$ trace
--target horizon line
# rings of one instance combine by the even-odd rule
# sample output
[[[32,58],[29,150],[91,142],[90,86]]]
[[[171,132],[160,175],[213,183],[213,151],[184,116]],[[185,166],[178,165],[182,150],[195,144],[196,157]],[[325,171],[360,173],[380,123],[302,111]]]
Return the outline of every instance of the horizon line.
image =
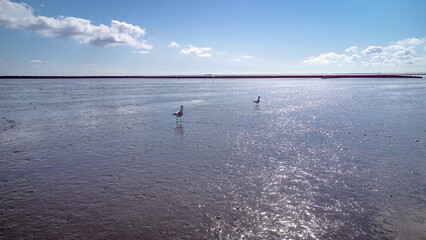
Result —
[[[6,75],[0,76],[0,79],[41,79],[45,78],[50,79],[60,78],[69,79],[78,79],[87,78],[91,79],[96,78],[320,78],[324,79],[329,78],[423,78],[422,75],[426,75],[426,73],[335,73],[331,74],[205,74],[171,75]]]

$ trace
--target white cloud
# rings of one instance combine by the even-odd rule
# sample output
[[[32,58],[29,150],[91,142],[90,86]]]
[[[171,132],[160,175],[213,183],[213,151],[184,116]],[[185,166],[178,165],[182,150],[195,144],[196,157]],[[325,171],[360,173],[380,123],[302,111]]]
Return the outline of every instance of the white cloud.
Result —
[[[415,53],[415,51],[410,49],[404,49],[406,50],[399,51],[394,54],[397,56],[403,56],[414,55]]]
[[[352,55],[340,54],[333,52],[321,54],[318,56],[310,56],[303,61],[304,64],[333,64],[355,66],[391,67],[406,66],[412,66],[414,65],[426,67],[426,46],[424,46],[426,43],[425,39],[417,38],[408,38],[400,41],[394,42],[387,46],[369,46],[361,51],[362,55],[354,54]],[[351,47],[344,50],[347,52],[352,52],[355,48]]]
[[[334,52],[328,52],[330,53],[321,54],[317,57],[312,56],[307,58],[303,61],[303,63],[308,64],[322,64],[341,63],[348,63],[353,62],[359,59],[361,57],[357,54],[354,54],[350,56],[343,54],[338,54]]]
[[[189,45],[189,48],[185,48],[180,51],[181,54],[194,54],[200,57],[211,57],[212,55],[212,54],[208,52],[212,51],[212,48],[210,47],[205,47],[201,48],[193,46],[194,45]]]
[[[143,50],[142,51],[138,51],[139,54],[148,54],[149,52],[150,51]]]
[[[424,43],[425,41],[425,39],[412,38],[408,38],[397,42],[396,45],[401,45],[405,46],[407,45],[411,46],[412,45],[419,45]]]
[[[203,54],[199,54],[196,56],[203,57],[210,57],[213,55],[210,53],[201,53]]]
[[[344,50],[349,53],[352,52],[357,52],[358,51],[358,47],[356,46],[352,46],[346,49]]]
[[[379,46],[370,46],[368,47],[362,51],[361,51],[363,55],[375,54],[382,53],[384,49],[383,47]]]
[[[364,65],[369,65],[376,66],[385,65],[389,63],[388,59],[385,58],[385,57],[378,55],[374,55],[376,56],[372,56],[369,62],[363,62]]]
[[[385,50],[388,51],[399,51],[403,50],[408,49],[407,47],[400,45],[390,45],[386,47]]]
[[[350,61],[348,62],[352,62],[356,61],[361,58],[361,56],[357,54],[354,54],[350,56]]]
[[[174,48],[179,47],[181,46],[177,43],[173,41],[167,46],[170,48]]]
[[[44,16],[35,16],[31,7],[24,3],[16,3],[5,0],[0,0],[0,24],[9,28],[30,30],[38,34],[43,37],[56,38],[73,38],[77,40],[82,44],[90,44],[102,47],[120,45],[125,45],[140,49],[151,49],[153,46],[149,44],[144,40],[138,40],[138,37],[146,35],[146,30],[138,26],[115,20],[110,21],[112,25],[108,26],[101,24],[98,26],[91,24],[90,20],[73,17],[65,17],[61,16],[56,19]]]
[[[36,63],[40,64],[43,63],[41,60],[31,60],[28,62],[32,63]]]
[[[239,57],[230,58],[229,60],[233,62],[238,62],[236,63],[240,62],[251,59],[252,59],[255,57],[245,54],[241,55],[236,55]]]

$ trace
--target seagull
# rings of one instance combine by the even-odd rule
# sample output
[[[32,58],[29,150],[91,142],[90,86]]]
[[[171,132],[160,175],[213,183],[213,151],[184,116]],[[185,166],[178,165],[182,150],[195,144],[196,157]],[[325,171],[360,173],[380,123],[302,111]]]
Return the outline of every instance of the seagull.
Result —
[[[177,122],[179,117],[180,119],[183,115],[183,105],[181,106],[179,111],[172,114],[176,116],[176,120]]]
[[[260,102],[260,96],[258,96],[258,99],[254,101],[253,102],[257,104],[261,103]]]

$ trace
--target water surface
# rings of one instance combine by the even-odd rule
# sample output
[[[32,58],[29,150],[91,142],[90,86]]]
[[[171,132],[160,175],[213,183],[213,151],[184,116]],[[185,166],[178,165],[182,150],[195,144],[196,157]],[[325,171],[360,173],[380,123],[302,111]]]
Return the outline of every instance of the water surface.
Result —
[[[74,79],[2,80],[0,85],[0,237],[5,239],[24,238],[74,238],[93,239],[116,238],[169,239],[426,239],[426,146],[426,84],[423,79],[170,79]],[[173,114],[182,104],[185,108],[182,123],[177,123]],[[255,105],[252,101],[261,95],[261,104]]]

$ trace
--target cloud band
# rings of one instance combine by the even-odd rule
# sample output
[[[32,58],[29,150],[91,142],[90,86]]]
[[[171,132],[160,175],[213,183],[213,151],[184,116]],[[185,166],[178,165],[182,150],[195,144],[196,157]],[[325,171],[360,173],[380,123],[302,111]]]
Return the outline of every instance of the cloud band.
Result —
[[[334,52],[325,53],[318,56],[310,56],[303,61],[304,64],[345,64],[369,66],[389,66],[389,67],[405,65],[417,65],[421,66],[426,64],[426,58],[425,51],[426,53],[425,39],[415,38],[408,38],[391,44],[387,46],[369,46],[361,51],[362,56],[356,54],[350,55],[342,54],[338,54]],[[353,46],[346,49],[345,52],[353,52],[357,51],[357,46]]]

